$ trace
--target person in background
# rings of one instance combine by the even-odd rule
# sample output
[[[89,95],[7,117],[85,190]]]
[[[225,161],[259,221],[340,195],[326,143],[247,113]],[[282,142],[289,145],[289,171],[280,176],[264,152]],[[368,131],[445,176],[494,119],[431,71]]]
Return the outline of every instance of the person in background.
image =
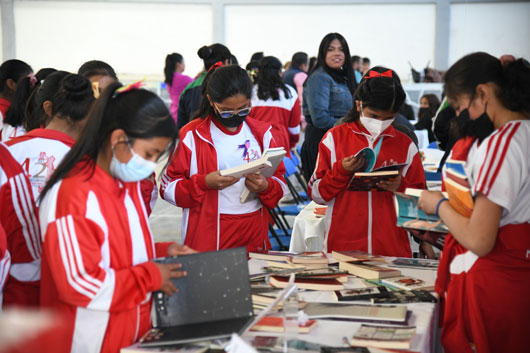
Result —
[[[530,311],[528,296],[530,289],[530,263],[529,259],[530,239],[530,165],[527,160],[530,149],[530,63],[523,58],[504,63],[483,51],[464,56],[446,72],[444,91],[459,120],[463,118],[474,120],[485,117],[492,123],[494,131],[486,136],[469,135],[454,145],[450,158],[462,161],[474,200],[471,216],[466,218],[456,210],[440,192],[424,191],[417,205],[428,214],[436,214],[448,227],[450,232],[445,239],[443,253],[439,266],[435,287],[438,295],[445,300],[441,341],[445,352],[481,353],[486,352],[526,352],[528,348],[528,315]]]
[[[266,178],[259,174],[249,174],[240,179],[228,176],[221,176],[220,170],[243,165],[261,157],[265,150],[277,146],[270,131],[270,125],[249,117],[252,91],[251,81],[246,71],[236,65],[222,66],[221,62],[212,66],[203,83],[201,105],[195,119],[180,130],[180,142],[172,159],[161,180],[161,195],[166,201],[183,208],[182,237],[185,244],[199,251],[210,251],[245,246],[249,252],[263,252],[271,248],[268,236],[269,215],[265,208],[274,208],[286,192],[283,163],[279,166],[272,177]],[[241,203],[240,196],[245,189],[257,194],[257,198]]]
[[[367,57],[363,57],[362,60],[361,69],[363,76],[367,73],[371,66],[371,63],[369,58]]]
[[[428,134],[429,142],[436,141],[432,129],[433,123],[433,119],[440,106],[440,102],[437,96],[433,94],[426,94],[421,97],[420,102],[420,107],[418,113],[418,122],[414,126],[416,130],[427,130]]]
[[[46,109],[51,118],[45,128],[35,129],[23,136],[12,139],[6,143],[12,155],[24,169],[30,180],[34,197],[38,201],[40,193],[44,188],[47,182],[66,154],[71,148],[79,137],[86,123],[86,117],[91,106],[95,100],[92,86],[89,80],[77,74],[70,74],[63,71],[57,71],[48,77],[39,89],[38,96],[39,101],[46,97],[50,97],[46,105]]]
[[[230,63],[234,65],[239,65],[239,63],[237,57],[235,55],[231,54]]]
[[[3,306],[31,307],[35,308],[39,306],[39,281],[41,258],[41,235],[38,223],[38,214],[31,188],[30,181],[20,165],[13,157],[9,151],[8,147],[0,142],[0,225],[5,232],[7,247],[10,257],[11,266],[9,271],[4,271],[3,276],[8,276],[3,292]],[[2,262],[6,265],[7,261]]]
[[[315,56],[311,57],[310,56],[309,63],[309,67],[308,72],[311,72],[316,65],[318,61],[317,57],[313,57]]]
[[[12,59],[13,60],[8,60],[2,63],[0,67],[0,131],[2,128],[4,119],[7,111],[10,106],[17,87],[17,82],[22,78],[33,73],[33,69],[26,63],[20,60]]]
[[[360,70],[361,68],[361,57],[356,55],[353,55],[351,58],[354,72],[357,83],[361,83],[360,82],[362,78],[362,74]]]
[[[178,110],[177,125],[177,129],[180,130],[185,125],[192,120],[192,117],[199,108],[202,99],[201,92],[201,86],[207,73],[211,66],[220,61],[225,64],[229,64],[232,55],[227,47],[218,43],[216,43],[209,46],[203,46],[198,50],[197,54],[203,61],[205,71],[200,74],[194,81],[187,85],[181,93]]]
[[[276,57],[268,56],[261,59],[259,63],[256,83],[253,88],[251,104],[252,108],[252,118],[269,124],[273,127],[271,131],[277,145],[284,148],[287,152],[287,156],[291,157],[291,149],[295,147],[300,137],[300,105],[298,100],[298,96],[294,88],[285,84],[282,78],[281,72],[282,68],[281,63]]]
[[[116,73],[112,66],[105,62],[98,60],[92,60],[84,63],[78,70],[78,74],[90,80],[94,88],[99,94],[108,86],[112,83],[118,81]]]
[[[1,134],[1,141],[6,142],[13,138],[25,135],[26,131],[24,127],[25,113],[27,104],[35,90],[39,87],[42,81],[50,74],[56,71],[55,69],[46,68],[41,70],[35,75],[31,74],[20,79],[17,84],[17,89],[14,95],[10,106],[4,118],[4,125]]]
[[[341,251],[354,249],[385,256],[412,257],[410,242],[406,231],[396,225],[396,213],[394,203],[394,192],[398,191],[402,192],[407,188],[425,188],[425,177],[418,149],[411,139],[391,126],[394,119],[405,99],[405,94],[398,76],[394,71],[383,67],[373,67],[363,78],[355,93],[355,106],[348,114],[343,123],[328,131],[320,143],[316,170],[309,181],[308,194],[318,204],[329,205],[326,212],[325,250],[329,252],[334,250]],[[378,151],[374,168],[398,164],[405,164],[398,177],[378,183],[381,191],[348,191],[347,187],[354,173],[362,168],[365,162],[364,155],[354,157],[358,152],[367,146]]]
[[[71,352],[84,351],[118,353],[121,348],[131,345],[151,328],[150,316],[152,292],[160,290],[172,296],[177,290],[170,279],[185,276],[186,272],[178,271],[179,264],[162,264],[151,261],[157,257],[174,256],[194,251],[175,243],[154,243],[140,192],[139,181],[153,173],[158,159],[165,153],[174,149],[176,128],[170,113],[162,100],[152,92],[138,88],[138,83],[122,88],[121,83],[113,82],[104,90],[91,109],[83,133],[51,177],[42,192],[39,214],[43,243],[41,282],[41,307],[58,310],[69,323],[70,332],[65,338]]]
[[[309,180],[314,170],[320,141],[326,132],[333,127],[339,118],[344,117],[353,106],[352,96],[357,86],[353,72],[348,45],[343,36],[338,33],[329,33],[322,40],[319,47],[318,60],[316,65],[309,74],[304,86],[303,97],[303,112],[307,123],[304,142],[301,151],[301,159],[304,177]]]
[[[184,58],[178,53],[167,54],[165,61],[164,73],[165,77],[165,82],[171,101],[170,111],[176,123],[177,122],[178,112],[178,106],[181,93],[187,85],[194,80],[190,77],[181,73],[184,72],[185,68]]]
[[[306,124],[305,117],[302,113],[303,97],[303,86],[307,78],[307,74],[309,67],[309,59],[307,54],[303,52],[298,52],[293,55],[291,62],[291,67],[283,73],[283,79],[284,83],[290,86],[296,90],[300,104],[300,115],[301,127],[302,131],[305,131]]]

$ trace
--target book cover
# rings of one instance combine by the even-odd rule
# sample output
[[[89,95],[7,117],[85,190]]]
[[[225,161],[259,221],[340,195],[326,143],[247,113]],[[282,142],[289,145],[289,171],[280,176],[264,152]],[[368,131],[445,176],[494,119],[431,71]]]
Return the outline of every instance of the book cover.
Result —
[[[362,324],[358,331],[354,335],[350,343],[355,346],[397,349],[409,349],[412,339],[416,332],[416,327],[401,327],[368,325]]]
[[[261,158],[261,159],[265,160],[270,163],[270,167],[264,169],[258,172],[266,178],[272,177],[274,173],[282,161],[286,154],[285,148],[281,147],[272,148],[265,150]],[[251,192],[245,187],[242,192],[240,196],[240,202],[243,203],[257,198],[256,194]]]
[[[378,279],[392,277],[401,276],[401,271],[373,265],[344,262],[341,261],[339,264],[339,269],[348,271],[349,273],[362,278],[369,279]]]
[[[362,251],[353,250],[351,251],[332,251],[332,256],[335,260],[339,261],[352,262],[358,262],[371,261],[386,262],[385,258],[377,255],[373,255]]]
[[[419,197],[396,192],[394,196],[395,202],[395,207],[397,219],[397,225],[407,229],[415,229],[425,231],[431,231],[445,233],[449,231],[446,225],[438,218],[434,215],[428,215],[418,208],[418,201]]]
[[[283,332],[284,330],[283,321],[283,317],[265,317],[262,319],[250,329],[254,331],[275,332]],[[317,324],[317,320],[309,320],[304,324],[299,324],[298,329],[298,333],[309,333]]]
[[[401,304],[423,302],[431,303],[435,303],[439,300],[430,291],[424,290],[400,290],[398,291],[392,291],[388,292],[388,295],[384,297],[372,298],[371,299],[372,304]]]
[[[375,305],[332,303],[321,303],[309,302],[304,311],[310,319],[325,318],[335,318],[357,320],[389,321],[390,322],[405,322],[407,319],[407,306],[401,306]]]
[[[450,178],[445,178],[444,183],[445,187],[449,196],[449,202],[454,209],[462,215],[468,218],[471,217],[474,205],[474,200],[469,187],[464,186]]]
[[[439,250],[443,250],[445,239],[447,235],[447,232],[428,231],[409,228],[405,229],[414,237],[420,240],[423,240],[439,249]]]
[[[438,260],[427,259],[413,258],[397,258],[392,260],[390,266],[395,267],[405,267],[409,268],[428,269],[433,269],[438,268],[439,262]]]
[[[434,290],[434,283],[429,283],[417,278],[406,276],[395,277],[382,279],[383,283],[396,287],[403,290]]]
[[[372,298],[382,297],[387,296],[388,290],[384,287],[380,286],[378,287],[368,287],[362,288],[346,289],[339,291],[334,292],[335,296],[338,301],[349,301],[364,300]]]
[[[340,290],[344,289],[344,285],[336,279],[295,279],[295,283],[297,287],[301,289],[318,290]],[[289,279],[288,277],[275,276],[271,276],[269,281],[272,286],[278,288],[284,288],[287,286]]]
[[[268,161],[261,158],[254,161],[234,167],[226,169],[220,171],[221,176],[231,176],[237,178],[241,178],[247,174],[260,173],[264,170],[272,167],[272,164]]]

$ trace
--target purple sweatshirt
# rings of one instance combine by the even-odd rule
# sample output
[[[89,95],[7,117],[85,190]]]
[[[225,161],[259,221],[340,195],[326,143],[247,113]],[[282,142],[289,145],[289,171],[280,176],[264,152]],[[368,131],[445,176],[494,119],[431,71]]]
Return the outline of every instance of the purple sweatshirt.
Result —
[[[177,119],[177,115],[180,96],[181,93],[187,85],[193,81],[191,77],[184,75],[178,72],[175,72],[173,78],[172,84],[170,87],[168,84],[168,90],[171,100],[171,106],[170,110],[173,118],[176,123]]]

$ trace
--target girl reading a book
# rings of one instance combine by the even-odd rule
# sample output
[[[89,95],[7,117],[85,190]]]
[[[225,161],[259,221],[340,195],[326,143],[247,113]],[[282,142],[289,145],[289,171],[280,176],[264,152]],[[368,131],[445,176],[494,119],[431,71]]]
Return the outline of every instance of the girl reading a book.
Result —
[[[268,213],[264,207],[273,208],[284,195],[286,188],[283,176],[285,169],[281,163],[272,177],[266,178],[258,174],[252,174],[240,179],[228,176],[221,176],[220,170],[241,166],[260,158],[265,150],[276,146],[272,137],[270,125],[253,119],[249,115],[251,111],[250,102],[252,90],[250,79],[245,70],[235,65],[223,66],[219,63],[210,68],[202,87],[202,101],[195,119],[180,130],[180,142],[172,159],[162,178],[161,197],[173,204],[183,208],[182,237],[185,244],[200,251],[207,251],[246,246],[248,251],[264,251],[271,248],[268,236]],[[242,204],[240,197],[245,188],[258,196]]]
[[[425,188],[425,178],[417,147],[407,135],[394,129],[391,125],[405,99],[405,93],[396,72],[383,67],[373,67],[363,78],[354,95],[355,106],[341,124],[328,131],[320,143],[316,169],[309,182],[309,193],[314,201],[328,206],[325,217],[327,251],[338,250],[359,250],[380,255],[411,257],[411,250],[408,235],[403,229],[396,226],[396,212],[394,206],[393,191],[404,191],[406,187],[417,188]],[[347,189],[355,172],[364,171],[367,161],[363,154],[355,155],[365,147],[373,148],[376,156],[374,168],[385,167],[402,164],[396,177],[378,183],[376,189],[371,191],[352,191]]]
[[[193,252],[188,248],[174,243],[154,243],[140,191],[139,181],[148,176],[154,171],[158,158],[167,150],[173,150],[177,127],[163,101],[154,94],[146,90],[134,88],[120,90],[121,84],[112,82],[95,102],[88,115],[86,126],[76,143],[66,155],[42,191],[39,215],[43,241],[41,271],[41,306],[56,310],[64,316],[70,334],[65,337],[65,351],[72,352],[84,351],[117,353],[122,348],[132,344],[151,328],[151,292],[160,290],[171,296],[177,290],[170,279],[185,276],[185,272],[179,271],[180,264],[162,264],[153,262],[153,258]]]
[[[527,296],[530,291],[530,168],[528,153],[530,149],[530,64],[523,59],[504,62],[486,53],[480,52],[468,55],[456,62],[448,71],[445,77],[445,91],[460,120],[470,118],[475,121],[486,116],[491,122],[495,130],[488,136],[468,137],[457,142],[452,150],[450,158],[462,162],[469,189],[474,198],[472,213],[468,218],[457,211],[454,198],[450,203],[440,192],[423,191],[418,204],[426,213],[437,214],[448,227],[451,233],[446,237],[435,289],[446,302],[443,319],[442,343],[446,352],[522,352],[528,350],[530,303]],[[449,159],[445,166],[445,175],[449,176]]]

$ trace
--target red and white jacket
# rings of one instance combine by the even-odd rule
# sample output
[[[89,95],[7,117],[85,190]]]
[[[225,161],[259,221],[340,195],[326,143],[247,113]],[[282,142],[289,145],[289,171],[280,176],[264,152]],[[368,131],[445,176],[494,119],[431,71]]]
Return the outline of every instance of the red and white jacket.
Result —
[[[85,160],[81,162],[62,180],[53,186],[41,202],[39,214],[43,238],[41,293],[41,306],[58,309],[67,317],[71,331],[67,339],[72,352],[116,352],[138,340],[150,327],[151,292],[159,289],[162,281],[158,267],[151,261],[154,257],[167,256],[168,243],[154,244],[138,182],[123,183],[112,177],[92,162]],[[88,168],[81,168],[84,162],[88,163]]]
[[[182,238],[185,244],[199,251],[219,250],[219,220],[220,216],[219,207],[220,200],[218,190],[209,189],[205,180],[206,175],[220,169],[217,157],[217,151],[212,139],[210,126],[214,117],[210,116],[204,119],[195,119],[180,130],[180,141],[170,164],[165,170],[161,180],[161,195],[163,199],[175,205],[183,208],[182,231]],[[284,178],[285,169],[282,162],[271,178],[268,178],[269,188],[258,195],[262,205],[268,208],[274,208],[287,191]],[[269,125],[251,118],[247,117],[243,123],[249,128],[262,149],[257,153],[263,153],[264,149],[276,147]],[[268,218],[267,212],[262,212],[262,217]]]
[[[326,232],[325,241],[328,253],[334,250],[359,250],[380,255],[407,257],[412,256],[408,234],[401,228],[396,226],[396,215],[393,193],[385,191],[371,192],[354,192],[345,190],[353,174],[343,169],[342,159],[355,154],[365,147],[374,147],[381,138],[384,138],[374,168],[403,163],[407,164],[402,170],[402,181],[398,191],[403,191],[407,188],[425,188],[425,177],[417,147],[409,137],[390,126],[375,140],[360,123],[356,121],[342,124],[328,131],[320,143],[316,166],[309,183],[308,190],[311,197],[317,203],[328,206],[325,217]]]
[[[37,212],[29,180],[18,163],[11,155],[7,147],[0,143],[0,203],[1,207],[0,222],[5,231],[7,239],[7,247],[11,256],[11,266],[7,283],[4,289],[4,305],[16,304],[22,306],[38,306],[39,290],[41,247],[41,243]]]
[[[494,132],[481,143],[470,138],[457,141],[448,158],[464,161],[467,176],[475,196],[479,192],[490,200],[503,208],[498,233],[494,247],[490,253],[481,257],[460,245],[450,233],[446,238],[437,276],[436,290],[445,301],[442,336],[442,343],[446,352],[524,352],[528,350],[529,339],[528,332],[528,318],[530,314],[530,302],[527,297],[530,290],[530,167],[528,161],[528,151],[530,151],[530,120],[510,122]],[[475,349],[469,344],[474,343]]]
[[[7,248],[7,241],[5,231],[0,223],[0,311],[2,307],[3,297],[3,289],[8,276],[11,260],[9,251]],[[0,210],[1,213],[1,207]]]
[[[280,100],[274,100],[270,99],[264,100],[260,100],[257,95],[258,86],[254,85],[252,97],[252,111],[251,115],[254,119],[268,123],[272,126],[272,134],[278,146],[284,147],[287,152],[287,156],[290,157],[290,149],[295,147],[300,138],[300,118],[301,112],[299,99],[295,89],[290,86],[287,86],[292,97],[287,98],[283,90],[279,90]]]

